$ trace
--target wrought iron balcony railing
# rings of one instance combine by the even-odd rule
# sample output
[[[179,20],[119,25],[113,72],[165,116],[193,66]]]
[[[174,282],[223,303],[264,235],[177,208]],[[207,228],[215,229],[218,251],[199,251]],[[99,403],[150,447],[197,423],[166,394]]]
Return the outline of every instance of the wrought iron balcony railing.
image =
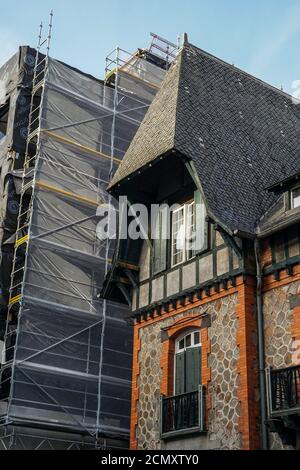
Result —
[[[267,372],[268,396],[268,401],[269,415],[270,417],[300,413],[300,365],[281,369],[269,369]]]
[[[204,431],[204,400],[205,402],[204,386],[200,385],[197,391],[169,397],[161,397],[161,437],[166,438],[173,435],[194,432],[199,432]]]

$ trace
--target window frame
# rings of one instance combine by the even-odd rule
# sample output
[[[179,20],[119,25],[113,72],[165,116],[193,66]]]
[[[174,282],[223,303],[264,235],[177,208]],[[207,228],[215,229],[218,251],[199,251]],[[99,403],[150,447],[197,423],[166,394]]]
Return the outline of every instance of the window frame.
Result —
[[[194,328],[196,329],[186,330],[180,335],[176,338],[175,343],[175,354],[178,353],[182,352],[189,348],[202,346],[201,339],[200,328]],[[185,345],[183,349],[181,348],[180,350],[179,346],[180,342],[190,335],[192,335],[193,339],[191,342],[191,345],[187,346]],[[195,341],[195,334],[198,333],[199,335],[199,341],[197,344]]]
[[[300,192],[300,185],[298,185],[296,186],[290,190],[290,196],[289,200],[290,204],[290,208],[293,210],[294,209],[298,209],[300,206],[300,193],[299,196],[297,196],[299,199],[299,205],[294,206],[294,194],[297,190],[298,191]]]
[[[7,135],[9,118],[10,106],[10,98],[8,98],[5,103],[1,106],[0,111],[0,141],[4,140],[5,139]]]
[[[196,222],[195,203],[195,199],[190,199],[172,211],[171,216],[171,260],[170,264],[171,268],[173,268],[187,261],[189,261],[197,255],[194,251],[187,249],[187,243],[191,240],[191,236],[188,232],[194,233],[192,229],[191,231],[191,227],[195,229]],[[183,223],[181,227],[183,226],[184,238],[184,248],[178,251],[177,253],[182,253],[182,258],[180,261],[174,262],[174,256],[176,256],[175,248],[176,246],[176,240],[174,237],[174,215],[181,211],[183,211]],[[188,224],[189,210],[190,207],[193,207],[192,216],[193,221],[191,225]],[[192,251],[192,255],[189,255],[189,251]]]
[[[211,230],[209,221],[205,216],[207,215],[205,203],[200,190],[196,189],[191,195],[191,190],[181,198],[174,196],[166,200],[158,202],[161,206],[166,204],[169,209],[167,218],[162,218],[161,223],[165,223],[165,229],[167,234],[167,238],[164,242],[160,241],[160,237],[152,237],[151,273],[151,277],[155,278],[164,272],[168,272],[177,269],[186,264],[200,255],[212,249]],[[183,211],[184,242],[184,250],[178,250],[177,256],[182,255],[175,260],[176,244],[174,236],[174,214]],[[158,262],[156,253],[160,252],[161,263]],[[158,217],[155,222],[155,231],[157,222]],[[201,244],[198,248],[199,240]],[[191,220],[191,224],[187,223]]]
[[[195,328],[187,330],[186,330],[178,336],[175,340],[174,356],[173,361],[173,394],[175,397],[176,383],[176,355],[184,352],[188,349],[196,348],[200,348],[200,365],[201,363],[202,346],[201,335],[201,329],[199,328]],[[179,349],[179,343],[189,335],[194,339],[191,341],[191,345],[187,346],[185,345],[183,349]],[[199,343],[195,343],[195,334],[199,334]]]

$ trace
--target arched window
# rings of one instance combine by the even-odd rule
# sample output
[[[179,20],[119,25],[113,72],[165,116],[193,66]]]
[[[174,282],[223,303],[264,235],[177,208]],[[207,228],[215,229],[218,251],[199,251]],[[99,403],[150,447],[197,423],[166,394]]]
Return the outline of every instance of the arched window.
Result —
[[[192,330],[186,331],[176,339],[175,344],[174,375],[174,394],[177,395],[194,391],[198,389],[199,384],[201,384],[201,348],[200,329]]]

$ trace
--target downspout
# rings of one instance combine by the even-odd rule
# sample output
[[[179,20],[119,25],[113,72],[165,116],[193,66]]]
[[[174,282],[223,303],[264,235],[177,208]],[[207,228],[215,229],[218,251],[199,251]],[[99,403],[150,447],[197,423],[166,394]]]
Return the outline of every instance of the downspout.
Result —
[[[256,292],[257,318],[258,344],[258,356],[259,378],[260,400],[261,424],[261,434],[262,450],[268,450],[269,446],[269,440],[268,429],[266,424],[267,418],[266,389],[265,362],[264,328],[263,310],[262,293],[262,272],[260,260],[260,242],[256,237],[254,241],[254,246],[256,265],[256,277],[257,281]]]

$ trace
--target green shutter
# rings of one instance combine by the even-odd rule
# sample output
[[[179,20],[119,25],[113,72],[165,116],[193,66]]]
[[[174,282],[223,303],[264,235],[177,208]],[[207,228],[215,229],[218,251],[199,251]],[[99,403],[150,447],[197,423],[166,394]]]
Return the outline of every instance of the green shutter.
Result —
[[[157,219],[156,233],[158,234],[158,238],[153,240],[153,273],[156,274],[166,269],[167,257],[167,237],[168,211],[166,207],[162,207],[159,211]]]
[[[186,385],[185,392],[191,392],[197,390],[199,385],[201,382],[201,347],[196,347],[194,348],[188,348],[186,351]]]
[[[185,352],[183,352],[175,355],[175,395],[179,395],[180,394],[185,393]]]
[[[199,190],[194,191],[195,213],[195,228],[197,236],[196,247],[195,251],[196,253],[203,250],[207,248],[208,238],[208,223],[206,220],[206,210],[204,202],[201,194]]]

